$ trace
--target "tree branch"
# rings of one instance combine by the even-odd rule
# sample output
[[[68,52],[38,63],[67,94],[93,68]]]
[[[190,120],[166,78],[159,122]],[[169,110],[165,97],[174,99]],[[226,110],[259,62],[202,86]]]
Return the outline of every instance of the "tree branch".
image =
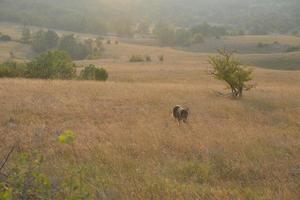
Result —
[[[0,168],[0,173],[2,169],[3,169],[7,162],[9,158],[13,152],[15,148],[15,146],[13,146],[3,160],[1,165]]]

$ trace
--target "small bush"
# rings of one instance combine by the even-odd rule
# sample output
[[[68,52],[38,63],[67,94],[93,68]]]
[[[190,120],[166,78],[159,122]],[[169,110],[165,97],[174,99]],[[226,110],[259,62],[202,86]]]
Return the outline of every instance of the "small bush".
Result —
[[[69,130],[66,131],[58,137],[59,142],[63,144],[71,144],[73,143],[75,139],[75,135],[73,131]]]
[[[107,44],[111,44],[111,40],[107,40],[106,44],[107,42]]]
[[[146,54],[145,59],[147,62],[151,62],[152,60],[151,56],[147,55]]]
[[[141,55],[132,55],[129,61],[132,62],[144,62],[145,60],[145,58]]]
[[[7,61],[2,64],[0,64],[0,77],[8,77],[12,78],[19,77],[23,77],[26,70],[26,65],[22,64],[19,64],[15,62],[11,61]]]
[[[0,37],[0,41],[6,41],[4,42],[11,41],[12,40],[10,36],[6,35],[1,35]]]
[[[288,47],[286,50],[286,52],[292,52],[299,51],[300,50],[300,46],[290,46],[292,47]]]
[[[257,45],[258,48],[263,48],[269,46],[269,44],[259,42]]]
[[[117,41],[116,39],[115,44],[118,45],[119,43],[118,39]]]
[[[164,55],[160,55],[159,57],[158,55],[158,60],[161,62],[165,61],[164,60]]]
[[[195,34],[193,37],[193,42],[196,43],[203,43],[204,42],[204,38],[202,34],[198,33],[199,34]]]
[[[86,67],[81,71],[80,78],[84,80],[91,80],[106,81],[108,78],[108,74],[106,70],[102,68],[98,68],[93,65],[90,65]]]

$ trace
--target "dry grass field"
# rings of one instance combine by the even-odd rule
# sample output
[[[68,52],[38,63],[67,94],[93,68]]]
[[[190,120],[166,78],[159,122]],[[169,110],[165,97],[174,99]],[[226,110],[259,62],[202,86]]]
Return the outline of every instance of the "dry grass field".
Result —
[[[215,91],[224,91],[224,84],[209,77],[207,60],[209,55],[183,52],[167,48],[122,44],[116,45],[106,45],[106,59],[78,61],[82,65],[93,63],[108,70],[110,77],[108,82],[10,79],[0,79],[0,142],[0,157],[4,156],[12,145],[19,142],[19,152],[40,151],[44,157],[43,170],[49,177],[52,184],[59,183],[78,176],[77,166],[80,168],[81,188],[93,194],[91,199],[180,199],[257,200],[298,200],[300,196],[300,71],[274,71],[255,68],[253,77],[258,87],[246,93],[243,100],[234,100],[216,95]],[[171,109],[176,103],[190,107],[191,112],[188,124],[178,127],[176,122],[170,116]],[[73,130],[76,136],[75,144],[69,146],[58,143],[58,135],[67,130]],[[133,54],[151,55],[152,63],[129,63],[128,59]],[[165,55],[165,62],[161,63],[157,62],[157,55]],[[16,159],[15,153],[10,160]],[[71,151],[76,157],[70,156]]]

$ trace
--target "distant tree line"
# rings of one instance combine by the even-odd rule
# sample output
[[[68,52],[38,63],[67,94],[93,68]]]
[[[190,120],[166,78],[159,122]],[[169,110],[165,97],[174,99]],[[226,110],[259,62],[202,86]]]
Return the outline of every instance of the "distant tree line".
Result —
[[[188,27],[203,21],[215,24],[222,24],[228,26],[233,26],[247,33],[252,34],[285,33],[295,33],[299,31],[300,27],[300,13],[299,15],[300,4],[298,0],[282,1],[269,0],[253,1],[245,1],[229,0],[222,2],[215,0],[185,0],[183,4],[181,0],[167,0],[156,3],[146,0],[134,1],[130,1],[127,7],[119,8],[117,3],[105,4],[100,0],[51,0],[0,0],[0,21],[12,22],[49,28],[50,29],[56,29],[97,34],[114,33],[125,36],[132,35],[136,25],[139,33],[143,33],[147,32],[147,24],[155,24],[160,19],[165,19],[167,23],[173,24],[177,27]],[[143,15],[147,20],[141,19]]]
[[[40,30],[35,33],[31,33],[31,32],[28,28],[24,28],[22,34],[21,42],[31,45],[34,51],[40,53],[51,50],[55,50],[55,49],[67,52],[73,59],[84,59],[88,57],[100,57],[104,49],[102,45],[102,41],[98,38],[97,40],[89,39],[82,42],[72,34],[68,35],[64,35],[61,37],[54,31],[50,30],[44,31],[45,30]]]
[[[76,65],[72,61],[71,57],[67,53],[63,51],[49,51],[44,53],[43,53],[34,59],[30,62],[26,63],[17,63],[10,60],[0,64],[0,77],[19,78],[26,78],[49,79],[61,79],[66,80],[71,79],[94,80],[106,81],[108,77],[108,74],[105,69],[101,68],[100,69],[93,65],[89,65],[83,69],[79,76],[76,75]]]
[[[155,27],[153,32],[160,44],[165,45],[186,46],[190,45],[194,43],[202,43],[206,37],[214,37],[218,38],[222,36],[227,35],[228,33],[225,27],[219,26],[212,26],[207,23],[205,23],[189,28],[180,28],[172,26],[168,24],[162,23],[158,23]]]

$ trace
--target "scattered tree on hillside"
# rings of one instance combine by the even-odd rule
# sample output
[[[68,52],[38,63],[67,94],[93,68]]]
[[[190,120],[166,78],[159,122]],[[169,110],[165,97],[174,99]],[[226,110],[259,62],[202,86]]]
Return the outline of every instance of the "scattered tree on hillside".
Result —
[[[211,75],[215,78],[219,80],[225,81],[230,89],[231,89],[231,94],[233,97],[237,97],[241,98],[243,95],[243,91],[245,90],[249,90],[255,85],[247,84],[247,83],[252,80],[252,70],[243,66],[242,66],[240,62],[233,58],[233,53],[229,52],[225,50],[219,50],[219,55],[210,58],[209,61],[213,68]]]
[[[51,49],[56,47],[58,43],[59,39],[59,37],[56,32],[55,32],[51,30],[46,31],[40,30],[33,35],[32,40],[32,46],[35,51],[40,53]]]
[[[22,42],[26,44],[29,44],[31,41],[31,33],[30,29],[29,29],[25,27],[24,28],[22,31],[21,43]]]
[[[118,35],[123,36],[130,37],[132,36],[134,32],[133,28],[133,24],[131,20],[127,18],[122,18],[124,19],[119,19],[114,22],[113,29],[115,29],[115,31]]]
[[[58,49],[62,51],[68,52],[73,59],[79,59],[77,60],[84,59],[90,54],[92,50],[90,49],[89,42],[88,42],[85,44],[84,44],[77,40],[73,34],[69,35],[66,35],[62,37],[59,44]]]
[[[174,28],[167,24],[160,22],[155,27],[153,32],[156,37],[156,38],[160,44],[165,45],[173,45],[175,42],[175,33]]]
[[[73,64],[71,58],[66,52],[58,51],[49,52],[51,51],[42,54],[36,58],[31,62],[27,64],[26,76],[29,78],[53,79],[70,79],[74,77],[75,73],[75,65]]]
[[[136,33],[143,34],[148,34],[150,29],[150,24],[146,21],[141,21],[138,25],[137,24]]]

